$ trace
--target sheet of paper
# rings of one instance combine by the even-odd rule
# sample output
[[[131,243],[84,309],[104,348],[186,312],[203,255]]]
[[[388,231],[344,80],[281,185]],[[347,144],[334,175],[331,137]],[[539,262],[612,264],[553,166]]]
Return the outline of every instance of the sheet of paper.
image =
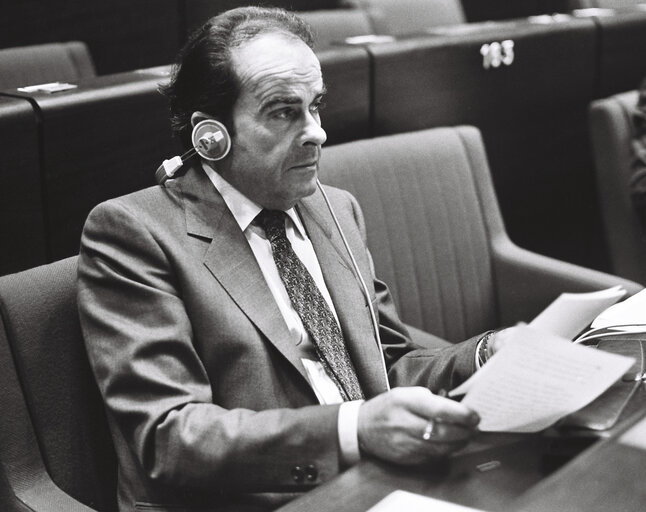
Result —
[[[388,495],[366,512],[427,512],[431,511],[436,512],[477,512],[481,510],[468,507],[449,502],[428,497],[400,490],[396,490]]]
[[[528,326],[566,338],[571,340],[584,329],[603,311],[618,301],[626,292],[620,285],[606,289],[588,293],[563,293],[532,321]]]
[[[633,359],[574,344],[562,338],[524,326],[516,329],[518,337],[511,340],[477,372],[463,384],[450,392],[448,396],[457,396],[467,393],[461,402],[475,410],[481,416],[480,431],[536,432],[550,426],[562,417],[575,411],[591,402],[623,375],[633,363]]]
[[[596,328],[624,325],[646,325],[646,289],[628,298],[622,302],[609,307],[597,316],[592,323],[591,327]]]

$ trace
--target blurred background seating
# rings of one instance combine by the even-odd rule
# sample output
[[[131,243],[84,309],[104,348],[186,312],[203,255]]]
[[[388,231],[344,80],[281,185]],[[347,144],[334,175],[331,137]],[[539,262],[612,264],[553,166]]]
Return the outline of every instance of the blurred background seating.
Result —
[[[116,459],[101,398],[89,365],[81,333],[76,303],[76,256],[61,261],[0,278],[0,398],[0,405],[7,413],[0,415],[0,508],[7,512],[90,512],[94,511],[111,512],[116,511]]]
[[[590,108],[590,129],[596,174],[600,195],[600,205],[604,222],[604,232],[609,244],[609,251],[611,262],[611,271],[616,274],[639,282],[646,282],[646,236],[631,201],[629,182],[634,169],[633,164],[635,157],[631,143],[634,136],[633,116],[636,110],[638,91],[634,90],[619,94],[593,102]]]
[[[515,242],[531,250],[601,270],[611,270],[587,126],[587,108],[591,101],[635,88],[646,73],[646,9],[639,6],[616,7],[610,11],[580,11],[569,14],[566,0],[504,2],[478,0],[487,10],[486,21],[480,21],[472,1],[419,0],[407,3],[379,0],[272,1],[299,9],[312,23],[320,41],[317,50],[329,91],[322,117],[330,146],[358,139],[447,125],[470,124],[479,127],[487,146],[492,175],[508,233]],[[151,0],[72,3],[57,8],[31,0],[12,4],[0,24],[0,46],[11,47],[67,37],[84,41],[98,76],[71,80],[77,88],[55,93],[44,91],[22,92],[11,87],[0,89],[1,176],[11,187],[2,191],[0,238],[11,241],[0,257],[0,275],[75,254],[86,214],[97,202],[153,184],[153,172],[162,160],[182,151],[168,128],[166,101],[157,93],[158,84],[168,79],[172,59],[192,26],[225,9],[246,3],[241,0]],[[392,31],[389,42],[349,45],[342,42],[347,35]],[[375,12],[386,13],[395,4],[401,10],[385,16],[393,25],[375,28]],[[417,26],[396,20],[414,16]],[[398,33],[401,27],[410,27],[410,33]],[[427,8],[412,16],[421,5]],[[441,26],[428,25],[443,20]]]
[[[467,22],[460,0],[345,0],[345,4],[359,10],[363,10],[368,16],[375,34],[381,34],[397,36],[421,32],[431,27],[463,23]]]
[[[63,43],[53,43],[0,49],[0,90],[57,81],[75,81],[96,75],[94,64],[87,45],[79,40]]]

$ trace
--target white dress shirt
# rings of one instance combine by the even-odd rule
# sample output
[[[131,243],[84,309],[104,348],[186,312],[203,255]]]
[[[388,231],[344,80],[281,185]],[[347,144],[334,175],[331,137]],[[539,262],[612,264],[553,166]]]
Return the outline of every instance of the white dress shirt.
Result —
[[[336,385],[328,375],[317,357],[313,343],[292,305],[275,263],[272,252],[271,245],[262,228],[252,222],[263,208],[248,198],[229,183],[203,161],[202,166],[208,177],[220,194],[243,232],[258,263],[269,288],[286,323],[293,342],[305,356],[301,359],[311,386],[320,404],[332,404],[341,403],[338,419],[338,433],[342,459],[345,464],[351,464],[359,461],[359,451],[357,433],[358,413],[362,400],[344,402]],[[295,210],[292,208],[287,210],[286,233],[294,251],[311,275],[338,323],[338,318],[328,290],[325,284],[318,260],[300,218]]]

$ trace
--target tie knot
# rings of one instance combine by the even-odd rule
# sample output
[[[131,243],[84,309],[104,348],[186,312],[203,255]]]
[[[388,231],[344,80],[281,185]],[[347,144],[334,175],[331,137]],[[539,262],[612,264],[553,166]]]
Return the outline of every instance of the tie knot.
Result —
[[[281,236],[285,237],[285,222],[286,212],[279,210],[275,210],[263,209],[256,217],[256,221],[259,226],[263,228],[268,239],[272,240],[276,237]]]

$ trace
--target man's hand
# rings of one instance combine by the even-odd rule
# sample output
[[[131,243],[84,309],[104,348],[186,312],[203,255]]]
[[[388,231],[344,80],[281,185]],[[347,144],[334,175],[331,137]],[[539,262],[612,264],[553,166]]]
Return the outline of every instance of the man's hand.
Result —
[[[393,389],[363,403],[359,409],[358,438],[362,451],[375,457],[400,464],[418,464],[439,456],[445,455],[466,445],[475,431],[479,421],[478,414],[457,402],[435,395],[428,389],[421,387],[402,387]]]

